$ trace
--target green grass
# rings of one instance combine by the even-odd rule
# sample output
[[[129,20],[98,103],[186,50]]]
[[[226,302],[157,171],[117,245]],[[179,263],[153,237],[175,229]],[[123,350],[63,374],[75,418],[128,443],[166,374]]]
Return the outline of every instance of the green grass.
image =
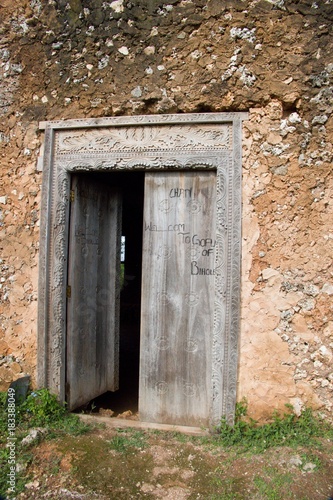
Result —
[[[244,500],[244,491],[246,488],[244,479],[232,478],[213,478],[212,483],[221,493],[212,493],[207,496],[207,500]]]
[[[31,428],[41,427],[45,429],[42,438],[49,439],[65,435],[78,435],[88,431],[91,427],[80,420],[78,416],[68,413],[65,407],[58,402],[56,397],[46,389],[42,389],[29,393],[25,401],[15,406],[15,427],[12,432],[8,428],[9,416],[7,404],[7,393],[0,393],[0,494],[6,495],[8,487],[8,476],[10,469],[10,451],[6,445],[10,442],[10,438],[15,438],[15,456],[12,457],[16,464],[25,462],[29,462],[27,451],[28,447],[22,447],[21,442],[24,437],[27,436]],[[24,485],[28,479],[23,472],[16,472],[16,476],[15,493],[7,493],[7,498],[13,498],[24,489]]]
[[[28,421],[31,426],[43,426],[62,421],[66,414],[66,410],[65,406],[59,404],[55,395],[51,394],[47,389],[42,389],[30,393],[27,398],[19,407],[19,411],[22,421]]]
[[[91,487],[92,477],[96,475],[93,486],[97,491],[110,492],[110,474],[114,476],[112,484],[119,498],[125,498],[119,484],[130,483],[130,495],[137,495],[138,489],[137,484],[143,481],[149,483],[153,464],[153,457],[149,451],[152,441],[175,441],[179,449],[172,460],[179,470],[191,468],[195,475],[187,481],[189,486],[209,500],[241,499],[246,485],[243,477],[232,477],[232,469],[235,459],[241,453],[246,453],[245,460],[252,459],[253,455],[260,454],[269,448],[285,446],[296,448],[300,447],[299,455],[302,461],[299,470],[307,463],[316,464],[316,470],[325,467],[325,458],[322,465],[315,451],[323,444],[323,438],[333,440],[333,428],[315,416],[310,409],[305,409],[298,418],[289,407],[283,415],[273,414],[270,423],[262,425],[247,416],[247,404],[245,400],[237,404],[235,423],[230,427],[223,418],[216,434],[203,437],[157,431],[145,431],[134,429],[117,429],[116,434],[107,441],[101,437],[92,439],[89,435],[79,436],[91,428],[82,422],[77,415],[68,413],[65,407],[59,404],[55,396],[44,389],[30,393],[25,401],[16,406],[16,426],[15,430],[17,463],[22,464],[22,471],[16,474],[16,493],[6,498],[12,498],[24,490],[25,483],[32,479],[26,475],[33,457],[35,443],[25,447],[21,445],[22,438],[26,436],[31,428],[42,427],[45,431],[40,439],[51,439],[56,438],[70,446],[70,450],[81,451],[75,458],[72,471],[86,487]],[[273,467],[265,469],[253,477],[252,486],[261,497],[271,500],[290,499],[290,474]],[[8,428],[8,410],[6,406],[7,397],[5,393],[0,393],[0,494],[6,496],[10,451],[6,445],[10,436]],[[196,451],[190,462],[188,457],[193,454],[196,445],[206,445],[212,452],[213,462],[206,461],[205,455]],[[56,454],[49,464],[50,474],[57,474],[60,466],[59,458]],[[103,455],[103,467],[100,463]],[[99,473],[94,472],[100,466]]]
[[[290,473],[282,473],[271,466],[264,471],[266,474],[264,478],[258,475],[255,477],[253,481],[259,492],[266,500],[283,500],[288,498],[292,498],[292,494],[290,493],[289,488],[292,483],[292,477]]]
[[[233,426],[228,425],[223,418],[216,437],[216,443],[225,447],[238,447],[244,450],[251,450],[257,453],[262,452],[269,448],[279,446],[288,446],[295,447],[299,446],[320,445],[319,439],[324,437],[333,439],[333,427],[322,421],[314,415],[311,409],[305,409],[300,416],[296,416],[288,405],[288,411],[281,416],[276,412],[273,414],[271,422],[260,426],[256,420],[246,418],[247,412],[247,403],[244,399],[242,402],[237,404],[235,422]]]
[[[109,447],[114,450],[121,453],[128,453],[146,448],[147,446],[147,438],[145,433],[141,431],[137,431],[130,429],[118,429],[118,434],[113,437],[109,442]]]
[[[132,429],[116,429],[116,435],[111,439],[106,440],[103,436],[94,434],[93,438],[88,434],[77,437],[69,437],[58,445],[58,450],[64,455],[72,452],[72,466],[71,471],[77,480],[84,488],[85,493],[93,498],[97,495],[103,495],[107,498],[126,500],[130,498],[137,498],[139,489],[138,483],[148,483],[152,480],[153,459],[150,453],[142,449],[145,445],[148,434]],[[148,493],[144,498],[152,498]],[[121,435],[121,439],[112,439]]]
[[[322,466],[321,459],[320,461],[319,457],[312,453],[301,453],[300,456],[301,461],[302,459],[302,463],[299,467],[301,470],[307,463],[311,463],[315,465],[316,467],[316,469],[320,469]]]

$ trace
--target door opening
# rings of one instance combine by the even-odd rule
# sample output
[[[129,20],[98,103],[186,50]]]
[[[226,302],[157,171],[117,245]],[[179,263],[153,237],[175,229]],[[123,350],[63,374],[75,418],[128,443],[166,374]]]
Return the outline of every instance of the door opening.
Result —
[[[100,173],[78,174],[82,176],[89,177],[89,181],[95,181],[110,186],[110,189],[115,189],[121,193],[122,205],[121,243],[120,254],[120,273],[119,336],[119,389],[113,392],[108,391],[96,397],[77,409],[81,411],[103,412],[103,410],[112,410],[116,416],[130,410],[134,416],[138,410],[140,339],[142,248],[143,207],[144,191],[144,172],[133,172],[127,173],[113,172],[109,173]]]

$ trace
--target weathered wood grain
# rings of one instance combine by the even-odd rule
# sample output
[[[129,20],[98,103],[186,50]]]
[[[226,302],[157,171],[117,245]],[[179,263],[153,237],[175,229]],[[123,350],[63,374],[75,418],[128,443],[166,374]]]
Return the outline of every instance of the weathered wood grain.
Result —
[[[118,388],[119,350],[119,287],[120,253],[121,201],[118,191],[84,176],[76,175],[71,182],[75,198],[71,205],[69,240],[69,257],[68,280],[71,292],[67,302],[67,365],[66,382],[67,402],[70,410],[88,402],[93,398],[107,391],[113,391]]]
[[[145,174],[145,187],[142,294],[139,410],[141,420],[153,422],[184,425],[205,425],[209,422],[211,399],[211,360],[214,307],[216,176],[214,172],[166,172]]]

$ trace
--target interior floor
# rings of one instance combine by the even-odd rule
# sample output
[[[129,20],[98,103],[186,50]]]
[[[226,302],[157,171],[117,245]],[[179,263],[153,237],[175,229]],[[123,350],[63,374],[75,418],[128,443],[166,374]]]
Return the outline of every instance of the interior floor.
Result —
[[[108,392],[96,398],[90,402],[88,409],[93,412],[98,412],[102,409],[109,409],[113,411],[115,416],[130,411],[135,415],[138,411],[138,395],[139,373],[139,343],[140,339],[137,325],[129,321],[125,321],[121,324],[120,347],[119,391],[113,392]]]

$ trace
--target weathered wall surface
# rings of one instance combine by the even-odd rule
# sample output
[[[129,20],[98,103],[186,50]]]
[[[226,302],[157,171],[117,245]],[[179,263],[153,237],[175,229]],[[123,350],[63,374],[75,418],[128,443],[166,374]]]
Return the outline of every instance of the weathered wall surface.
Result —
[[[0,339],[0,389],[6,388],[9,382],[23,372],[36,376],[36,326],[39,220],[41,174],[35,170],[42,138],[37,123],[42,120],[136,114],[250,110],[250,120],[244,123],[243,230],[242,300],[238,397],[247,396],[252,416],[263,417],[291,402],[298,411],[304,405],[311,405],[327,416],[333,410],[333,352],[332,199],[333,195],[332,144],[333,116],[332,1],[247,0],[170,0],[164,3],[154,0],[111,1],[93,0],[0,0],[0,111],[1,183],[0,191],[1,271],[0,308],[2,333]]]

